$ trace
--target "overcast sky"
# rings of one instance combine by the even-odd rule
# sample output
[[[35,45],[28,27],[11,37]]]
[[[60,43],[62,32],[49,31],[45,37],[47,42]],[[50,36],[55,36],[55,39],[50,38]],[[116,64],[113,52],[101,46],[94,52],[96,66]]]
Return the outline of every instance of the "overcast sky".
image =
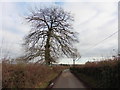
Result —
[[[83,63],[94,58],[97,58],[102,56],[106,58],[116,54],[118,46],[118,34],[114,32],[118,31],[118,2],[113,0],[110,0],[108,3],[108,0],[107,0],[103,2],[95,2],[95,0],[91,0],[91,2],[87,0],[79,0],[82,2],[67,2],[69,1],[62,2],[58,2],[54,0],[55,1],[47,2],[36,2],[38,3],[32,2],[33,3],[27,2],[1,2],[0,5],[1,10],[0,19],[0,24],[2,27],[0,31],[0,48],[2,48],[2,54],[0,58],[6,55],[6,56],[15,57],[22,55],[24,50],[21,46],[21,45],[23,42],[23,37],[29,32],[30,28],[28,24],[26,22],[25,24],[24,18],[28,13],[29,15],[29,9],[32,7],[38,6],[40,7],[52,5],[58,5],[62,7],[67,11],[69,11],[73,14],[75,19],[74,26],[74,31],[78,32],[79,34],[78,38],[80,42],[76,45],[82,57],[78,63]],[[63,61],[60,63],[71,63],[69,60],[65,59],[60,59]],[[112,35],[110,38],[109,38],[105,40],[104,39],[110,36],[111,35]],[[114,33],[116,34],[113,35],[112,34]],[[112,50],[115,49],[114,51]]]

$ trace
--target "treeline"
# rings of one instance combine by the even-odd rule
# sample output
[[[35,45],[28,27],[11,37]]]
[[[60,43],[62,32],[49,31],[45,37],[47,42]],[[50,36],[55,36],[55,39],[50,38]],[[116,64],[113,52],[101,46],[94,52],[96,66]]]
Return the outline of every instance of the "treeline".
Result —
[[[49,66],[38,64],[22,64],[24,63],[16,64],[12,64],[3,62],[2,65],[2,87],[5,88],[46,88],[50,81],[56,77],[60,72],[66,68],[67,67],[59,66]]]
[[[118,88],[120,85],[120,60],[106,60],[108,61],[94,62],[88,62],[84,65],[79,66],[75,67],[73,67],[70,69],[72,73],[74,73],[78,78],[83,80],[86,83],[92,88]]]

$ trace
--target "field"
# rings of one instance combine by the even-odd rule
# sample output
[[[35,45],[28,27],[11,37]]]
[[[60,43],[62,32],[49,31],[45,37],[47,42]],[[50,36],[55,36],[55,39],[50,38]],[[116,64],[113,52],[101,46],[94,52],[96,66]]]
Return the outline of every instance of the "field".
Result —
[[[2,84],[3,88],[46,88],[51,80],[55,78],[62,70],[66,68],[67,67],[61,66],[47,66],[39,64],[13,64],[3,63],[2,66],[2,73],[3,77],[2,80]]]
[[[83,80],[86,83],[92,88],[118,88],[120,85],[120,78],[119,80],[120,76],[120,60],[107,60],[109,61],[94,62],[88,62],[84,65],[73,67],[71,68],[71,72],[75,74],[78,78]]]

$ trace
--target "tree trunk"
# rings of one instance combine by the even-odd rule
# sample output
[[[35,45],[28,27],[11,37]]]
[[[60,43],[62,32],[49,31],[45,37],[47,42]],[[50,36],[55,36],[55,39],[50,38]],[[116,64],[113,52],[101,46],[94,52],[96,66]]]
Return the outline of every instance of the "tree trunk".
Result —
[[[45,48],[45,61],[47,65],[50,65],[51,61],[50,60],[50,40],[51,34],[51,30],[49,30],[47,36],[47,38]]]
[[[75,65],[75,60],[73,60],[73,68]]]

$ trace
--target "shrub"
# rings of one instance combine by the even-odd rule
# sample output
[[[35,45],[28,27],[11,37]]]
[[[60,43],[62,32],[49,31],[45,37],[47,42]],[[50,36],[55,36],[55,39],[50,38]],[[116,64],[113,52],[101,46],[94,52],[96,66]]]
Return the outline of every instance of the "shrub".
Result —
[[[2,66],[2,77],[3,75],[2,84],[3,88],[30,88],[41,87],[41,86],[44,82],[49,81],[51,75],[55,76],[57,74],[64,69],[64,67],[58,66],[52,67],[39,64],[15,64],[3,63]]]
[[[90,77],[94,79],[95,80],[94,82],[95,86],[91,86],[91,87],[95,87],[110,88],[118,88],[120,85],[120,78],[119,80],[120,76],[120,61],[118,60],[112,60],[108,61],[103,61],[99,62],[95,63],[97,62],[91,62],[93,63],[90,62],[82,66],[78,67],[71,68],[71,70],[73,73],[78,75],[83,74],[87,77]],[[91,82],[87,81],[88,82],[90,83]]]

